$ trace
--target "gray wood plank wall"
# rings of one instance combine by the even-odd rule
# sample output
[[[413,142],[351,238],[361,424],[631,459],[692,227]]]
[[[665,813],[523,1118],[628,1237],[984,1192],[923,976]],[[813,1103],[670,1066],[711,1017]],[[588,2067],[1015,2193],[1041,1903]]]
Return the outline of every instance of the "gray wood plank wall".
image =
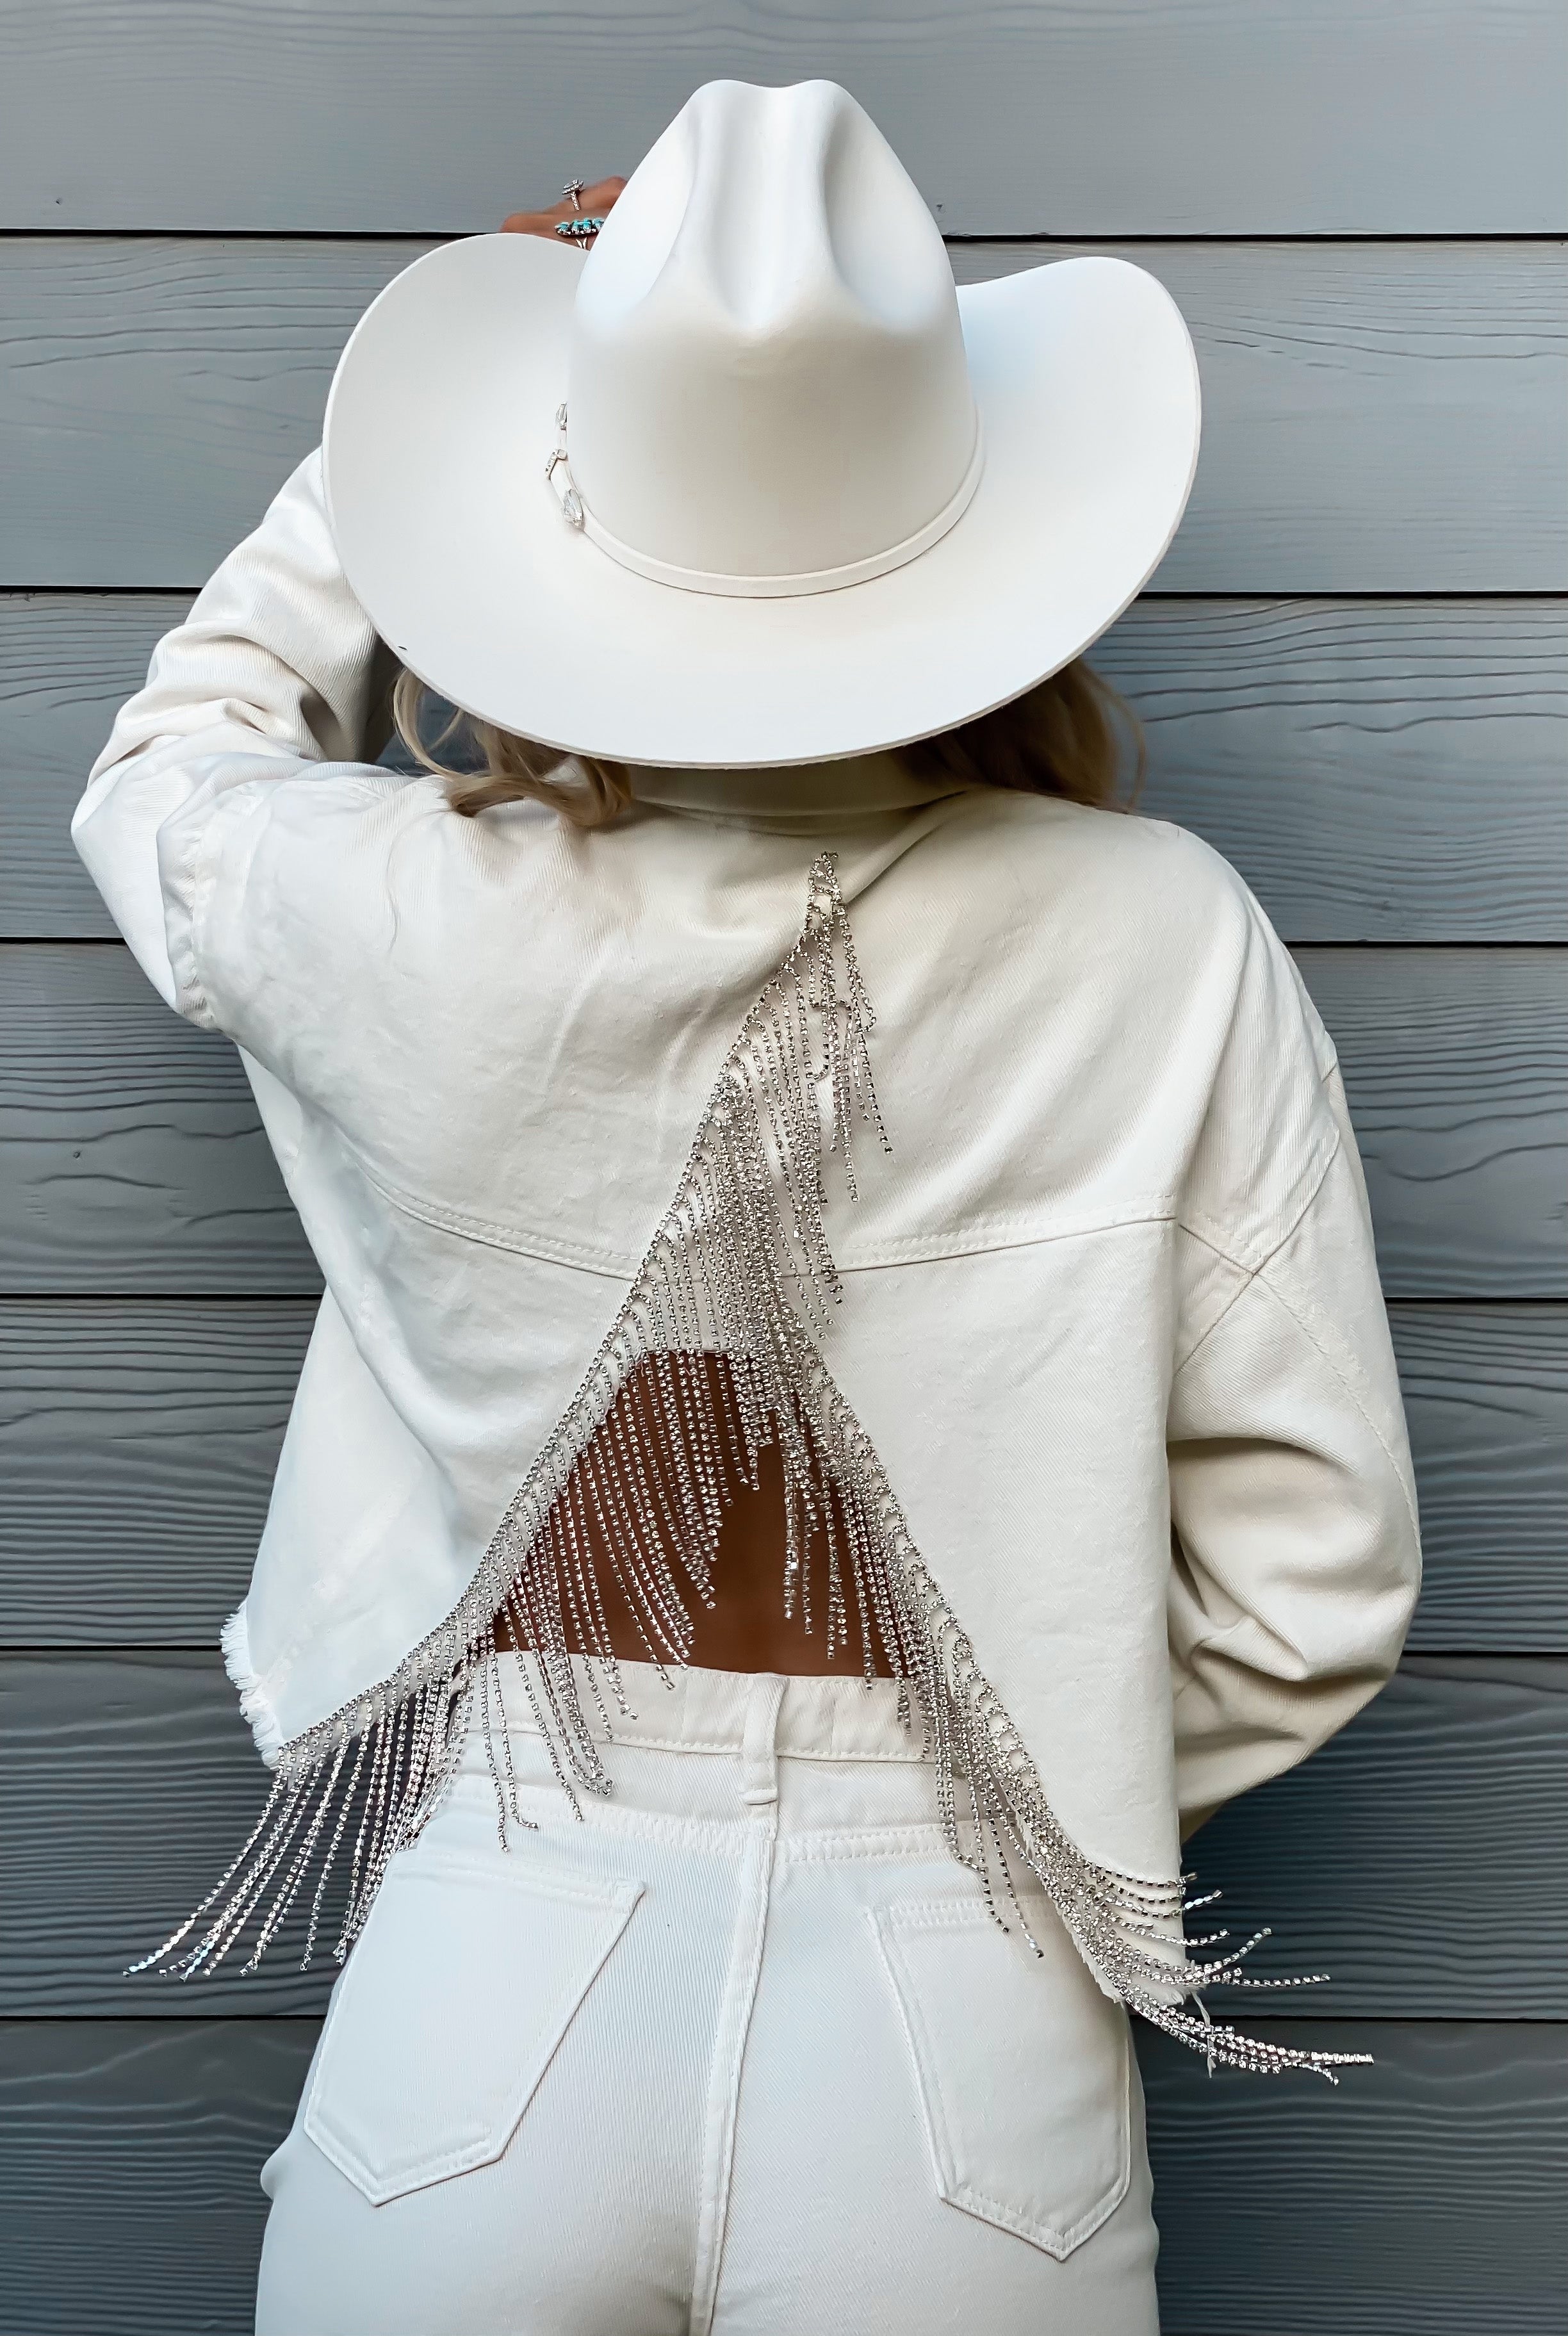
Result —
[[[570,173],[628,166],[701,78],[844,78],[893,136],[972,279],[1087,248],[1121,250],[1162,276],[1191,320],[1204,375],[1206,445],[1191,513],[1157,581],[1096,653],[1149,729],[1148,811],[1193,826],[1235,861],[1290,942],[1340,1047],[1370,1185],[1420,1478],[1428,1581],[1399,1679],[1300,1773],[1218,1818],[1193,1846],[1237,1921],[1274,1921],[1282,1968],[1330,1967],[1331,1986],[1261,2007],[1377,2059],[1338,2089],[1206,2076],[1191,2056],[1144,2039],[1169,2336],[1543,2336],[1560,2328],[1567,2118],[1568,1270],[1563,1237],[1568,869],[1568,401],[1564,397],[1568,19],[1554,1],[1025,0],[1008,9],[609,0],[567,15],[535,0],[132,6],[128,0],[0,0],[9,104],[0,172],[0,1780],[7,1862],[0,1916],[0,2336],[239,2336],[262,2222],[257,2168],[287,2125],[317,2031],[321,1986],[289,1971],[183,1991],[122,1980],[123,1961],[202,1889],[254,1798],[259,1774],[215,1659],[216,1627],[243,1585],[318,1284],[231,1053],[165,1013],[115,939],[63,832],[86,767],[157,638],[313,440],[335,355],[365,299],[431,239],[482,228]]]

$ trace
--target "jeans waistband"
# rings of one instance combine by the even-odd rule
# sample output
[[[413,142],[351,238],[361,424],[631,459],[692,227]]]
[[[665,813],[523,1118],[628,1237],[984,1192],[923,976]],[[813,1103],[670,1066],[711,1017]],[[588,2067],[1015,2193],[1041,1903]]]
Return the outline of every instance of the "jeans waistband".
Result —
[[[790,1676],[671,1666],[664,1674],[652,1663],[624,1661],[618,1666],[628,1710],[621,1710],[602,1666],[597,1666],[599,1692],[609,1721],[608,1741],[669,1750],[742,1755],[755,1751],[765,1731],[776,1757],[817,1760],[920,1762],[929,1757],[913,1698],[901,1698],[901,1682],[855,1674]],[[541,1732],[515,1654],[499,1659],[508,1731],[525,1737]],[[596,1713],[586,1660],[572,1657],[585,1710]]]

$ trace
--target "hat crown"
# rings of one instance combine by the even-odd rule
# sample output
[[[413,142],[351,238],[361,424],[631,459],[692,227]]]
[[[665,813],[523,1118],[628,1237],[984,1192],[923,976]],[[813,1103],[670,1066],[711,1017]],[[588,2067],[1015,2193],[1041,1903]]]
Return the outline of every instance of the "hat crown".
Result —
[[[568,388],[571,472],[599,541],[640,566],[715,589],[805,590],[900,563],[961,508],[976,472],[978,428],[952,275],[936,224],[891,149],[853,98],[826,81],[773,90],[718,81],[698,90],[635,172],[584,267],[573,316]]]

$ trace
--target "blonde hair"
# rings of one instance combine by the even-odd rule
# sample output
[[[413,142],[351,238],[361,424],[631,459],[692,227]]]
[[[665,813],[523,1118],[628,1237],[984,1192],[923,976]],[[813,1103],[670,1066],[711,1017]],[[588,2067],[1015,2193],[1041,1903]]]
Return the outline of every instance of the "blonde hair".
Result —
[[[1141,723],[1116,690],[1080,657],[1002,707],[895,751],[915,775],[1049,795],[1108,810],[1130,809],[1144,782],[1147,754]],[[398,735],[419,766],[443,779],[451,808],[466,818],[497,806],[525,801],[541,803],[580,829],[599,828],[619,817],[633,799],[626,765],[562,752],[451,709],[405,668],[394,688],[392,711]],[[1125,796],[1120,790],[1125,737],[1133,757],[1132,782]],[[425,736],[427,710],[445,707],[433,736]]]

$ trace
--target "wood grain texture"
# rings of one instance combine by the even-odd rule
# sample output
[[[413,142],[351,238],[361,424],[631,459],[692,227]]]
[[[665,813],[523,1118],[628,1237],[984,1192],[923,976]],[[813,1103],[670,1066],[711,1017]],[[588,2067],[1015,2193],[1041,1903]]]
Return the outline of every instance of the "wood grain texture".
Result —
[[[1197,351],[1203,396],[1203,445],[1191,503],[1156,579],[1160,590],[1262,592],[1556,590],[1568,565],[1568,308],[1563,294],[1568,255],[1562,245],[1434,245],[1147,246],[1125,252],[1164,283],[1184,314]],[[991,277],[1073,252],[990,242],[953,250],[959,281]],[[1543,493],[1552,508],[1526,515]]]
[[[302,8],[285,0],[153,5],[113,0],[7,0],[0,17],[15,106],[0,167],[0,226],[370,230],[479,229],[577,173],[629,170],[699,82],[724,74],[773,84],[824,74],[850,86],[889,136],[940,218],[960,232],[1511,232],[1563,225],[1563,17],[1544,0],[1436,0],[1416,10],[1386,0],[1350,11],[1321,0],[1137,0],[1114,9],[1046,0],[1003,7],[863,0],[851,12],[784,0],[759,8],[743,0],[628,0],[565,14],[540,0],[393,0],[373,10],[353,0]]]
[[[8,1882],[0,1913],[0,2012],[116,2013],[160,2020],[321,2011],[336,1969],[327,1955],[306,1974],[297,1970],[303,1942],[244,1977],[236,1956],[209,1981],[182,1984],[149,1974],[125,1979],[126,1966],[152,1949],[209,1891],[252,1827],[269,1785],[219,1661],[212,1655],[149,1653],[0,1657],[0,1808],[5,1809]]]
[[[0,1644],[215,1643],[218,1626],[244,1594],[265,1517],[276,1461],[316,1309],[311,1301],[0,1300]]]
[[[1211,2079],[1194,2055],[1138,2029],[1162,2243],[1160,2271],[1164,2336],[1560,2336],[1562,2186],[1568,2169],[1568,2030],[1535,2024],[1342,2022],[1335,2041],[1377,2057],[1332,2091],[1306,2078],[1271,2082],[1221,2071]],[[317,2032],[310,2020],[7,2022],[0,2030],[0,2229],[16,2336],[248,2336],[265,2205],[256,2176],[290,2124]]]
[[[331,369],[353,324],[376,291],[425,247],[394,241],[303,244],[24,238],[0,245],[0,300],[9,322],[0,361],[0,443],[7,453],[0,499],[0,540],[7,543],[0,584],[195,587],[259,519],[268,501],[317,439]]]
[[[1408,1644],[1417,1650],[1568,1651],[1568,1310],[1560,1306],[1449,1308],[1396,1305],[1389,1310],[1417,1480],[1425,1580]]]
[[[1188,592],[1548,591],[1568,589],[1568,261],[1560,244],[1138,245],[1129,251],[1167,283],[1190,319],[1203,378],[1206,443],[1189,511],[1159,577],[1161,589]],[[181,589],[200,583],[317,438],[333,362],[372,294],[424,247],[414,243],[21,238],[0,245],[0,303],[9,321],[0,356],[0,585]],[[983,277],[1070,254],[1074,246],[959,246],[958,272]]]
[[[1568,940],[1568,762],[1561,743],[1568,703],[1568,605],[1550,600],[1253,601],[1150,597],[1137,603],[1094,650],[1094,663],[1130,696],[1147,727],[1151,759],[1144,809],[1194,829],[1233,861],[1291,942]],[[185,613],[186,595],[63,593],[0,595],[0,939],[107,938],[114,929],[68,840],[69,815],[121,702],[141,683],[152,644]]]
[[[0,1646],[215,1645],[218,1624],[245,1592],[292,1392],[316,1308],[307,1300],[0,1299]],[[1410,1642],[1418,1650],[1568,1651],[1568,1308],[1395,1305],[1392,1319],[1417,1473],[1427,1574]]]
[[[105,743],[121,704],[143,684],[152,647],[188,611],[189,596],[183,595],[0,595],[0,938],[95,939],[112,937],[116,929],[70,842],[69,822],[91,767]]]
[[[1249,1965],[1259,1978],[1328,1971],[1329,1983],[1272,1996],[1227,1995],[1225,2015],[1246,2020],[1272,2010],[1297,2016],[1568,2017],[1568,1662],[1560,1658],[1407,1656],[1398,1674],[1353,1723],[1295,1771],[1222,1812],[1189,1841],[1185,1855],[1202,1890],[1223,1891],[1216,1918],[1240,1937],[1266,1923],[1274,1930]]]
[[[0,949],[0,1290],[10,1293],[310,1294],[320,1283],[263,1138],[234,1050],[184,1024],[163,1007],[123,949],[94,945],[11,944]],[[1568,1138],[1568,1030],[1561,1008],[1568,955],[1553,949],[1366,951],[1312,948],[1298,952],[1303,972],[1339,1048],[1372,1192],[1386,1290],[1392,1298],[1499,1298],[1568,1295],[1568,1252],[1562,1242],[1563,1144]]]
[[[1223,1919],[1237,1932],[1266,1920],[1277,1933],[1255,1957],[1261,1976],[1330,1971],[1332,1987],[1226,1998],[1226,2016],[1565,2017],[1568,2007],[1568,1660],[1417,1657],[1353,1726],[1299,1771],[1214,1819],[1189,1845],[1202,1886],[1224,1888]],[[202,2018],[318,2010],[332,1970],[298,1973],[299,1938],[248,1977],[226,1965],[213,1980],[180,1985],[119,1975],[205,1896],[252,1826],[267,1782],[217,1659],[191,1652],[0,1655],[0,1798],[8,1881],[0,1913],[0,2013]]]
[[[1092,650],[1092,663],[1128,695],[1146,727],[1150,774],[1143,808],[1196,831],[1234,863],[1290,942],[1495,942],[1568,939],[1568,612],[1561,602],[1524,600],[1246,601],[1145,597]]]
[[[1568,1210],[1568,1018],[1563,1012],[1568,956],[1556,951],[1310,949],[1296,951],[1302,973],[1338,1047],[1373,1207],[1384,1287],[1389,1297],[1561,1297],[1568,1294],[1568,1246],[1562,1238]]]
[[[26,2022],[0,2026],[0,2245],[6,2270],[0,2322],[7,2336],[251,2336],[256,2277],[267,2205],[257,2178],[266,2158],[287,2130],[317,2039],[315,2020]]]
[[[8,946],[0,949],[0,1287],[14,1292],[72,1290],[309,1294],[320,1279],[276,1168],[235,1050],[226,1041],[197,1031],[163,1006],[125,949],[117,946]]]
[[[1335,2022],[1338,2046],[1373,2053],[1377,2065],[1348,2071],[1337,2090],[1308,2079],[1268,2081],[1219,2070],[1211,2080],[1196,2056],[1139,2028],[1161,2240],[1162,2336],[1560,2336],[1563,2263],[1561,2203],[1568,2163],[1568,2029],[1529,2024]],[[1301,2040],[1322,2041],[1320,2023],[1301,2023]]]

